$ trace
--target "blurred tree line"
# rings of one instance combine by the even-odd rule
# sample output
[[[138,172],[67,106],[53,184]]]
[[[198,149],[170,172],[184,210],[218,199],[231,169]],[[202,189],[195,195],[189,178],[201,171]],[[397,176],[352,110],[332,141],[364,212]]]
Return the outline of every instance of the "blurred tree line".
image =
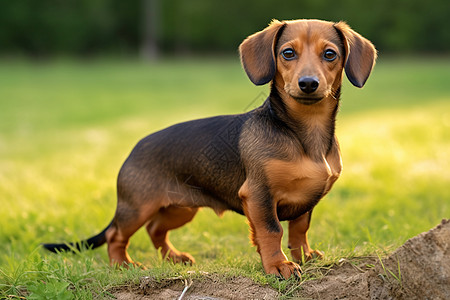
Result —
[[[357,31],[371,40],[381,52],[434,53],[448,53],[450,48],[450,0],[286,0],[282,1],[250,0],[130,0],[2,0],[0,11],[0,53],[4,55],[22,55],[44,57],[61,54],[78,55],[118,54],[135,55],[141,52],[164,53],[205,53],[212,52],[231,53],[235,52],[240,42],[248,35],[264,28],[274,18],[281,19],[315,18],[335,21],[344,20]]]

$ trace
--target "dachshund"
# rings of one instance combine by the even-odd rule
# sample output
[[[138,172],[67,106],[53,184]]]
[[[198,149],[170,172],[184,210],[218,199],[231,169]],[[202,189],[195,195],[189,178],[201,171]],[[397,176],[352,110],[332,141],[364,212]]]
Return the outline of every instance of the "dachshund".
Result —
[[[330,22],[318,20],[304,20],[284,21],[273,20],[268,27],[246,38],[239,47],[241,63],[251,82],[258,86],[270,83],[270,94],[260,107],[242,114],[217,116],[177,124],[143,138],[134,148],[119,172],[117,183],[117,208],[112,222],[99,234],[81,242],[65,244],[42,244],[46,249],[55,252],[78,249],[95,248],[107,242],[110,263],[121,265],[135,264],[127,252],[130,237],[144,225],[156,249],[160,249],[162,255],[173,262],[194,263],[194,259],[190,254],[178,251],[168,239],[169,231],[180,227],[192,220],[200,207],[210,207],[220,216],[227,209],[246,216],[250,229],[250,238],[260,256],[265,273],[287,278],[301,275],[299,262],[324,255],[321,251],[311,249],[307,237],[313,208],[329,191],[340,175],[342,166],[339,144],[335,132],[335,119],[338,111],[343,72],[355,87],[363,87],[374,66],[377,53],[372,43],[353,30],[344,22]],[[281,247],[283,229],[279,221],[288,221],[288,245],[293,261],[289,261]]]

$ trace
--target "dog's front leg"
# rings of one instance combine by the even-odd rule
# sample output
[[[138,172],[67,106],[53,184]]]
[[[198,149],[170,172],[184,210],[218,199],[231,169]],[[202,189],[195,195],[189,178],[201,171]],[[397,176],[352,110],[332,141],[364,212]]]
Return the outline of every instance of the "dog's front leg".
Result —
[[[289,236],[288,247],[290,248],[291,252],[292,259],[296,262],[300,262],[307,261],[311,259],[316,257],[323,258],[323,253],[318,250],[311,250],[307,237],[307,232],[309,228],[311,219],[312,210],[293,220],[289,221]]]
[[[260,191],[250,193],[245,183],[239,194],[243,202],[244,212],[249,222],[251,233],[250,238],[252,242],[257,248],[257,250],[261,257],[263,267],[266,273],[284,277],[286,280],[294,274],[300,277],[301,271],[300,266],[293,262],[288,261],[286,256],[281,249],[281,243],[283,230],[276,213],[276,207],[271,197],[268,193],[264,193]]]

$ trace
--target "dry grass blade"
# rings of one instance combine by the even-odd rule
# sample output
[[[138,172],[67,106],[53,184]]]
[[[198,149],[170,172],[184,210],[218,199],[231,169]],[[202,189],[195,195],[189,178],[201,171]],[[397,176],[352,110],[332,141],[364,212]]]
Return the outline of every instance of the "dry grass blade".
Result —
[[[193,282],[192,283],[192,279],[189,278],[189,282],[187,279],[184,279],[185,286],[182,292],[182,293],[178,299],[178,300],[182,300],[184,297],[186,293],[191,286]]]

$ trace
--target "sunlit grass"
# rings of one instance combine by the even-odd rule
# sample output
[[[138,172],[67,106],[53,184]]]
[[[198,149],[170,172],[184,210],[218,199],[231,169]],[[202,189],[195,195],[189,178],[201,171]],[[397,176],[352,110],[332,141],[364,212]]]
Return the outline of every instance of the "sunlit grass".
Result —
[[[253,87],[238,64],[238,60],[225,59],[220,61],[166,61],[154,64],[121,61],[85,62],[64,61],[42,64],[23,62],[4,62],[0,72],[0,187],[0,298],[9,295],[23,295],[36,287],[40,293],[44,281],[70,283],[70,291],[83,298],[90,298],[93,293],[107,296],[106,290],[114,285],[139,278],[138,274],[150,274],[162,277],[185,272],[189,269],[249,276],[262,282],[270,282],[270,278],[263,275],[259,257],[248,241],[248,227],[244,217],[228,212],[220,219],[209,209],[202,210],[191,224],[171,233],[172,241],[180,250],[191,252],[198,261],[195,267],[172,266],[160,261],[144,231],[139,231],[132,239],[130,250],[132,257],[150,267],[150,271],[118,271],[107,268],[108,261],[105,248],[75,256],[49,254],[39,248],[41,242],[78,240],[96,233],[107,225],[115,211],[115,179],[120,166],[136,142],[147,134],[176,122],[218,114],[239,113],[260,103],[267,92],[267,87]],[[344,159],[344,173],[329,194],[315,209],[309,237],[313,247],[325,251],[325,263],[337,262],[339,258],[370,254],[377,249],[390,251],[407,239],[433,226],[450,215],[450,86],[444,81],[450,77],[450,60],[394,60],[380,61],[364,89],[360,90],[345,83],[337,128]],[[47,285],[57,291],[60,285]]]

